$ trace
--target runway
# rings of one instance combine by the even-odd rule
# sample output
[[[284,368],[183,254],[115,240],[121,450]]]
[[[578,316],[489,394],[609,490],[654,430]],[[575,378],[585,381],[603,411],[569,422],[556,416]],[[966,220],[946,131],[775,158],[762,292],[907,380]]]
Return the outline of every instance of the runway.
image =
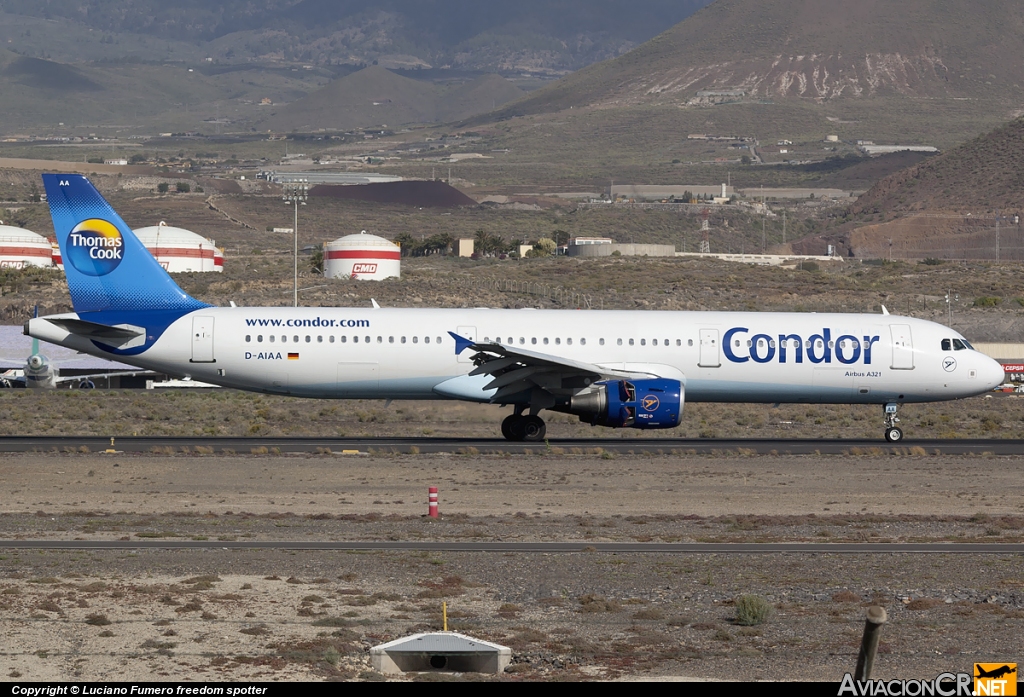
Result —
[[[881,453],[919,448],[930,454],[962,455],[967,454],[1024,455],[1024,439],[908,439],[898,444],[890,444],[881,439],[694,439],[662,438],[554,439],[539,443],[508,442],[503,439],[441,438],[312,438],[242,437],[158,437],[132,436],[115,438],[95,436],[2,436],[0,440],[0,452],[119,452],[152,453],[193,451],[198,448],[211,448],[216,454],[281,453],[331,453],[342,455],[401,453],[522,454],[557,449],[569,454],[629,453],[698,454],[734,453],[784,455]]]
[[[1024,544],[1016,543],[712,543],[654,543],[544,542],[422,542],[400,541],[327,541],[319,542],[297,541],[246,541],[124,540],[0,540],[0,549],[65,550],[221,550],[248,549],[322,551],[422,551],[524,553],[701,554],[1023,554]]]

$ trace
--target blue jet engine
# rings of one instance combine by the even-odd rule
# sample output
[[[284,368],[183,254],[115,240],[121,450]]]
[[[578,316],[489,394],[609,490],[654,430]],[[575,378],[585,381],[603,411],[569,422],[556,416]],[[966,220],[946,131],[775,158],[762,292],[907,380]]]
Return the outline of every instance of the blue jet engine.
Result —
[[[662,379],[645,379],[641,380],[611,380],[598,382],[586,390],[573,396],[568,411],[579,416],[580,420],[595,425],[618,428],[659,429],[676,427],[681,422],[684,393],[682,385],[678,380]]]

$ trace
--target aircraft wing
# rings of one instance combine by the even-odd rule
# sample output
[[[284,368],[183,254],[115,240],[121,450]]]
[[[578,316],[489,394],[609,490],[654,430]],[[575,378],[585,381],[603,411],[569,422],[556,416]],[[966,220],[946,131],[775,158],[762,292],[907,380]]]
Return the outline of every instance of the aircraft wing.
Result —
[[[653,373],[612,369],[605,367],[521,348],[495,343],[477,343],[453,333],[448,332],[456,341],[456,354],[468,349],[474,352],[473,361],[475,367],[468,376],[486,375],[493,378],[481,389],[485,390],[497,389],[490,399],[491,403],[507,403],[513,396],[539,389],[554,395],[570,395],[598,381],[608,379],[640,379],[661,377]]]

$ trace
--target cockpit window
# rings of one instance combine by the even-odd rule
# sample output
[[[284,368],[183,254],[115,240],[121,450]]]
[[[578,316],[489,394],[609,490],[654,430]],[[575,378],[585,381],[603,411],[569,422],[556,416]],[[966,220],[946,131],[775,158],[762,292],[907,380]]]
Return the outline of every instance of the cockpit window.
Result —
[[[966,340],[962,340],[962,342],[968,349],[973,350],[977,350]]]
[[[947,338],[941,340],[941,351],[952,351],[951,340]]]
[[[965,342],[959,339],[952,339],[954,350],[958,351],[967,349]]]

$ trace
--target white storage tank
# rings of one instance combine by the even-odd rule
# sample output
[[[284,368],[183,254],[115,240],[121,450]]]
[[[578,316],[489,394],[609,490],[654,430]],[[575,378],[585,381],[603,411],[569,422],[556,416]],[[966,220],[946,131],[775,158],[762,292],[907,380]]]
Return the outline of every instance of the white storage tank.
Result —
[[[349,277],[364,280],[380,280],[391,277],[400,277],[400,262],[401,250],[399,246],[388,240],[362,231],[358,234],[345,236],[326,244],[324,257],[325,267],[325,276],[330,278]]]
[[[171,226],[162,221],[156,226],[145,227],[134,230],[136,236],[168,272],[210,272],[223,270],[223,256],[217,264],[219,251],[213,242],[191,231]]]
[[[45,267],[53,267],[51,242],[44,237],[26,229],[7,225],[0,221],[0,268],[24,268],[28,266]]]

